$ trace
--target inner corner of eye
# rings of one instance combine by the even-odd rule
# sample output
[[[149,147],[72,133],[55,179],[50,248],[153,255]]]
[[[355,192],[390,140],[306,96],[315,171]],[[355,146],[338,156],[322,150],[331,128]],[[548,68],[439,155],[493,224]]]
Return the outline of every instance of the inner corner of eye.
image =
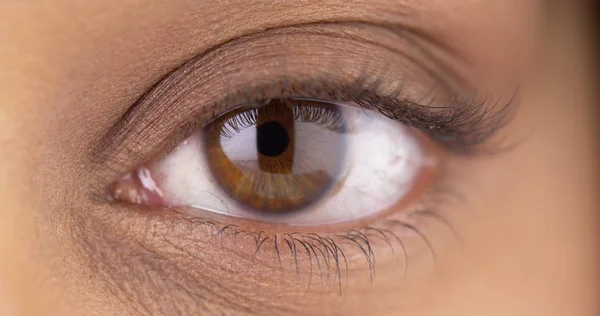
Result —
[[[166,157],[137,168],[111,186],[111,193],[116,201],[154,206],[176,207],[191,215],[215,213],[274,223],[283,222],[288,225],[311,226],[351,221],[375,215],[410,204],[411,200],[419,197],[424,189],[423,178],[432,167],[421,142],[407,127],[376,112],[350,105],[342,105],[322,100],[294,99],[275,99],[260,107],[240,107],[225,113],[196,132]]]
[[[152,172],[153,170],[146,166],[140,166],[133,171],[120,178],[117,182],[109,186],[109,192],[112,199],[121,202],[153,206],[168,206],[165,202],[164,193]]]

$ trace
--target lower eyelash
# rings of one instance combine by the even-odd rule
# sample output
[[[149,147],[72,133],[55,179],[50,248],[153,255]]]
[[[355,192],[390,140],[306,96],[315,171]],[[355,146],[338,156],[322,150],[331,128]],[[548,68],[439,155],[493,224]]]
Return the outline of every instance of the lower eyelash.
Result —
[[[404,234],[397,233],[401,230],[406,231],[420,239],[428,249],[432,260],[436,260],[436,252],[433,244],[426,233],[411,221],[394,219],[385,221],[377,226],[366,226],[341,233],[326,234],[297,232],[268,234],[264,231],[249,231],[237,225],[224,225],[210,221],[202,223],[212,226],[215,232],[213,236],[216,239],[231,238],[236,246],[241,246],[239,241],[250,240],[254,248],[247,252],[252,255],[252,261],[258,264],[264,257],[273,260],[271,264],[263,262],[281,271],[285,270],[282,261],[294,263],[292,269],[295,273],[297,281],[306,283],[306,292],[317,280],[321,285],[321,291],[326,286],[330,288],[334,286],[340,296],[344,285],[348,286],[348,276],[351,269],[351,263],[350,254],[357,253],[367,262],[369,283],[373,283],[376,273],[376,254],[382,245],[391,251],[393,259],[401,258],[404,276],[409,272],[409,254]],[[449,220],[440,212],[423,207],[409,213],[408,218],[420,217],[434,220],[451,230],[455,238],[461,243],[461,237]]]

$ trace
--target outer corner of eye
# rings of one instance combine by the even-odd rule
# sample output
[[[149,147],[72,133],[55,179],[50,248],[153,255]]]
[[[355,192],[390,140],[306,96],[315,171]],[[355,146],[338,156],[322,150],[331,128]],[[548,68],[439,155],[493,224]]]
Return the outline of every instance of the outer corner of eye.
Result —
[[[137,168],[111,186],[111,193],[116,201],[154,206],[176,207],[191,215],[214,213],[264,222],[281,223],[291,226],[318,226],[360,220],[407,206],[419,198],[429,185],[437,168],[437,156],[428,139],[411,128],[374,111],[366,110],[356,106],[304,99],[289,100],[272,100],[261,108],[238,108],[224,114],[197,131],[165,157]]]

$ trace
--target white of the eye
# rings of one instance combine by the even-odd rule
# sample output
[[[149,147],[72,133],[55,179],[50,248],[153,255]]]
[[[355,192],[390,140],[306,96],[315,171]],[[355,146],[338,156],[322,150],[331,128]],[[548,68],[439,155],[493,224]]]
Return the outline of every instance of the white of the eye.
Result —
[[[377,112],[358,109],[353,106],[345,110],[353,126],[353,130],[349,136],[349,148],[347,154],[347,160],[344,170],[347,178],[338,192],[326,199],[310,213],[309,220],[317,219],[322,222],[338,222],[371,216],[392,207],[406,195],[410,192],[423,165],[423,153],[414,135],[404,126],[392,120]],[[300,218],[295,218],[293,223],[300,222]],[[312,224],[308,221],[306,225]]]
[[[417,140],[407,127],[394,121],[375,111],[367,111],[354,106],[342,106],[347,123],[352,129],[346,135],[348,148],[343,163],[341,184],[340,188],[306,211],[301,211],[278,217],[260,215],[242,208],[219,188],[213,179],[205,156],[200,132],[194,134],[174,151],[159,163],[158,170],[162,177],[162,189],[168,205],[189,206],[202,210],[235,216],[302,226],[342,222],[372,216],[393,206],[410,192],[421,169],[425,158]],[[235,143],[243,144],[251,139],[255,143],[252,127],[242,131],[241,137],[233,136],[228,145],[233,151]],[[252,160],[255,153],[249,154],[248,159]],[[318,154],[316,147],[311,153]],[[311,138],[301,142],[311,142]]]

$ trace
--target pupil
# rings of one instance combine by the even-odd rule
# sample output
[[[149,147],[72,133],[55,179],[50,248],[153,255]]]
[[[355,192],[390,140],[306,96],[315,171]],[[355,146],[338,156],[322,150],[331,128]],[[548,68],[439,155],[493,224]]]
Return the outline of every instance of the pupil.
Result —
[[[256,135],[258,152],[266,156],[273,157],[281,155],[288,148],[289,142],[289,137],[285,128],[279,123],[271,121],[261,124],[257,129],[257,137]]]

